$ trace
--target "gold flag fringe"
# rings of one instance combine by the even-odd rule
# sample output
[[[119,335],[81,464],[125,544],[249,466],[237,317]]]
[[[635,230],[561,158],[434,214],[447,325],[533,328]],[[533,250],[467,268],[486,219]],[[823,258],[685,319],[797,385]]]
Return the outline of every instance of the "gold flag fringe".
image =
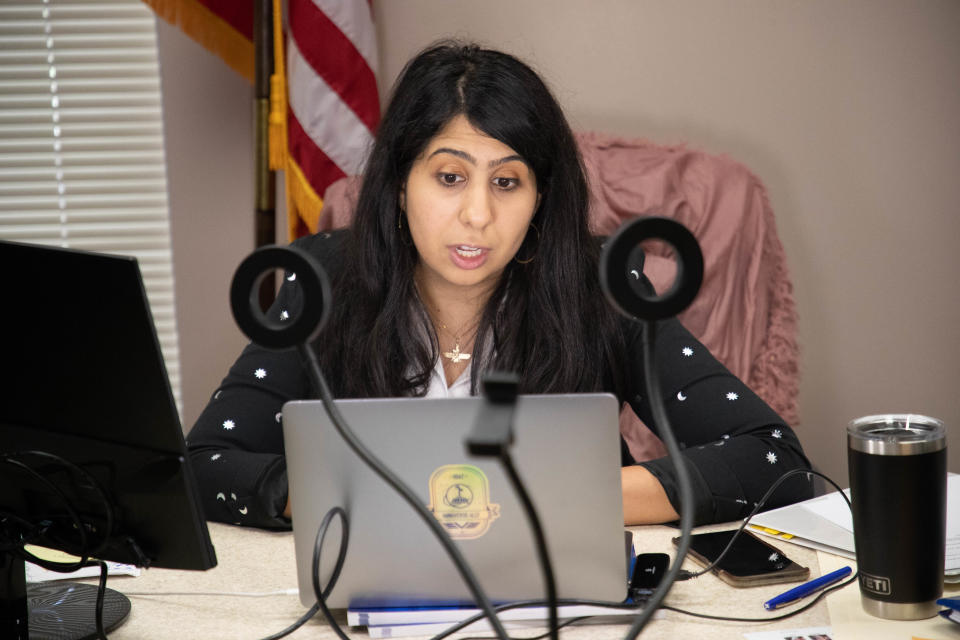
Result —
[[[254,79],[254,44],[217,15],[195,0],[143,0],[156,14],[171,24],[178,27],[188,36],[219,57],[235,71],[252,83]]]
[[[282,22],[282,0],[273,0],[274,71],[270,80],[271,91],[268,135],[269,147],[269,165],[272,170],[284,172],[285,202],[287,215],[288,237],[292,242],[297,236],[304,225],[311,234],[317,231],[323,202],[308,181],[301,168],[289,154],[288,148],[287,107],[287,84],[285,68],[284,45]]]

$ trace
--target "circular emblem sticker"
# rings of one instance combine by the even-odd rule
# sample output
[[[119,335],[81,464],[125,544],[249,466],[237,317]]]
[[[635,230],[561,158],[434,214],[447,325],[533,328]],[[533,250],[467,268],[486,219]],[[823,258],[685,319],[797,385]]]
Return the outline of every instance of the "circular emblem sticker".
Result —
[[[430,503],[428,508],[453,539],[470,539],[479,538],[487,532],[491,524],[500,514],[500,504],[490,503],[489,482],[483,471],[472,465],[460,464],[439,466],[431,475],[429,482]]]

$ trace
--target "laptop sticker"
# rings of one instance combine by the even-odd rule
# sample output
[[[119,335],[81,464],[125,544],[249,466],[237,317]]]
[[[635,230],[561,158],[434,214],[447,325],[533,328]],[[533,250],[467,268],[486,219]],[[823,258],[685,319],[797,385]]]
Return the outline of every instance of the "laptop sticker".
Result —
[[[480,469],[472,465],[462,464],[440,466],[432,473],[429,482],[430,503],[427,507],[448,532],[452,539],[474,539],[483,536],[489,529],[493,521],[500,516],[500,504],[490,503],[490,493],[488,477]]]

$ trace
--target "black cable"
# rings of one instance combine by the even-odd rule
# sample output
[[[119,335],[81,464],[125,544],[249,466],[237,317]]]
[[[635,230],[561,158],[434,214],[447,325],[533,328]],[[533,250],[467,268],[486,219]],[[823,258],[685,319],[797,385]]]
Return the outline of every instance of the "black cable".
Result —
[[[15,514],[4,512],[4,517],[20,521],[21,525],[20,540],[13,545],[12,551],[25,561],[55,572],[69,573],[87,566],[97,566],[96,561],[90,562],[90,556],[100,553],[109,542],[115,518],[112,504],[94,477],[85,469],[58,455],[38,450],[29,450],[0,455],[0,462],[12,465],[19,468],[48,488],[59,498],[71,519],[80,539],[80,545],[75,555],[80,556],[77,561],[69,563],[56,562],[40,558],[23,548],[28,542],[51,543],[43,539],[46,534],[33,523]],[[83,519],[79,515],[62,489],[20,458],[30,456],[49,459],[73,472],[86,480],[89,487],[94,490],[103,505],[105,517],[104,532],[100,544],[91,550],[89,544]],[[24,535],[25,531],[32,531],[32,534]]]
[[[33,540],[35,534],[25,533],[36,529],[35,524],[10,511],[0,510],[0,524],[4,525],[2,532],[4,535],[0,540],[3,544],[0,547],[0,551],[4,552],[17,553],[27,542],[27,540]],[[13,535],[16,539],[8,537]]]
[[[752,518],[761,510],[777,488],[787,479],[796,475],[815,475],[823,479],[836,489],[846,503],[852,514],[852,504],[844,492],[831,478],[820,472],[809,469],[793,469],[782,474],[770,487],[756,504],[750,514],[745,518],[721,552],[711,563],[701,570],[689,573],[682,578],[684,580],[701,576],[710,571],[720,563],[725,555],[732,547],[736,539],[749,523]]]
[[[294,632],[315,616],[320,609],[319,603],[312,606],[304,615],[291,625],[285,629],[277,633],[262,639],[265,640],[278,640]]]
[[[97,566],[100,570],[95,609],[96,637],[100,640],[107,640],[103,618],[108,570],[106,562],[102,560],[91,560],[90,556],[103,552],[110,541],[115,519],[113,505],[94,477],[86,470],[61,456],[43,451],[32,450],[0,455],[0,462],[17,467],[44,485],[56,495],[69,515],[80,539],[79,549],[74,553],[80,557],[77,561],[66,563],[50,561],[36,556],[24,548],[29,542],[50,543],[44,539],[45,530],[15,514],[4,512],[2,517],[19,521],[21,529],[19,537],[10,550],[24,560],[55,572],[69,573],[84,567]],[[48,459],[64,467],[86,480],[88,487],[96,493],[104,507],[105,521],[101,543],[91,550],[85,522],[73,506],[70,500],[62,489],[20,458],[30,456]]]
[[[544,582],[547,597],[548,615],[548,627],[551,640],[558,640],[558,630],[557,597],[556,584],[545,536],[538,514],[530,497],[514,465],[508,449],[504,447],[499,457],[500,461],[507,473],[509,479],[522,503],[532,531]]]
[[[339,412],[321,370],[315,353],[309,344],[299,344],[298,349],[315,390],[318,394],[335,428],[345,442],[363,462],[402,497],[416,512],[432,532],[450,557],[479,607],[486,613],[500,640],[507,640],[508,634],[497,617],[492,605],[460,551],[434,517],[422,504],[418,496],[411,490],[371,452],[357,438]]]
[[[326,513],[319,526],[315,541],[312,563],[312,587],[320,610],[330,625],[341,640],[350,640],[334,618],[332,613],[326,604],[326,600],[335,585],[340,573],[346,554],[349,531],[347,515],[341,507],[335,506]],[[321,589],[319,573],[321,549],[329,525],[335,515],[340,517],[342,524],[341,544],[336,564],[326,587]]]
[[[788,619],[810,609],[831,592],[841,589],[856,581],[858,575],[854,575],[843,582],[832,586],[817,593],[815,598],[797,609],[774,616],[758,618],[744,618],[715,615],[689,611],[667,604],[661,604],[660,608],[689,616],[721,621],[757,623],[765,623]],[[622,603],[576,599],[564,599],[559,601],[562,605],[584,605],[622,609],[627,607]],[[484,617],[484,613],[479,613],[458,623],[430,639],[441,640]],[[543,606],[544,601],[522,601],[496,607],[498,612],[520,607],[537,606]],[[583,616],[565,621],[558,626],[563,627],[591,619],[597,616]],[[637,607],[638,611],[647,609],[649,605],[645,603]],[[544,634],[533,638],[525,638],[520,640],[536,640],[548,634]],[[490,637],[477,637],[470,640],[490,640]]]
[[[561,629],[591,618],[591,616],[583,616],[581,617],[571,618],[557,625],[556,630]],[[552,634],[552,630],[536,636],[522,639],[520,640],[540,640]],[[476,638],[466,638],[462,640],[480,640]]]
[[[25,560],[52,571],[67,573],[83,568],[89,560],[88,553],[88,544],[83,521],[71,504],[65,493],[55,484],[43,476],[29,465],[7,454],[0,456],[0,462],[17,467],[24,471],[46,486],[59,497],[73,522],[80,538],[80,545],[77,555],[81,556],[78,561],[67,563],[54,562],[40,558],[25,550],[24,544],[35,541],[34,536],[30,536],[30,540],[22,540],[14,552]],[[33,523],[28,524],[36,533],[37,529]],[[39,535],[35,534],[36,539],[42,539],[42,531]]]
[[[99,566],[100,570],[100,574],[95,609],[95,615],[96,633],[99,640],[107,640],[103,619],[103,611],[105,599],[108,570],[106,562],[99,560],[88,562],[83,566]]]
[[[661,393],[659,377],[654,364],[654,349],[656,338],[656,321],[644,321],[642,335],[643,357],[646,393],[649,398],[654,422],[675,466],[679,491],[681,533],[674,561],[648,600],[646,605],[625,636],[625,640],[633,640],[637,637],[672,587],[679,573],[682,564],[690,545],[690,538],[693,521],[693,495],[692,486],[685,460],[682,456],[666,411]]]
[[[95,492],[103,507],[105,521],[104,530],[100,544],[89,551],[87,555],[96,556],[102,552],[109,542],[113,531],[115,516],[112,502],[108,498],[105,492],[99,483],[90,472],[67,459],[55,454],[38,450],[30,450],[18,453],[20,455],[30,455],[42,458],[47,458],[65,467],[87,481],[87,486]]]
[[[341,638],[347,638],[327,607],[325,601],[338,580],[346,555],[349,532],[348,518],[344,510],[338,506],[332,508],[326,513],[319,526],[316,534],[312,564],[312,583],[316,602],[302,617],[285,629],[262,640],[278,640],[294,632],[315,616],[317,612],[322,610],[329,624]],[[320,556],[326,533],[335,514],[341,518],[343,528],[337,560],[326,588],[321,589],[319,580]]]
[[[814,606],[829,593],[847,586],[856,581],[858,577],[858,573],[852,576],[845,581],[818,592],[815,598],[797,609],[781,614],[775,616],[759,618],[742,618],[721,616],[696,612],[687,611],[674,606],[665,604],[660,607],[686,615],[701,618],[724,621],[766,623],[786,619],[792,617],[809,609]]]
[[[715,560],[702,570],[690,573],[682,578],[683,580],[697,577],[706,573],[714,568],[731,548],[736,538],[763,507],[778,487],[789,478],[798,475],[814,475],[823,479],[839,493],[852,513],[852,506],[851,502],[839,485],[829,477],[818,471],[807,469],[793,469],[782,474],[770,487],[756,504],[750,514],[745,518],[728,543]],[[775,616],[760,618],[748,618],[728,617],[689,611],[678,608],[671,605],[663,604],[662,608],[674,611],[683,614],[701,618],[725,621],[746,622],[770,622],[788,618],[807,610],[815,605],[828,594],[845,587],[857,580],[859,575],[859,568],[851,577],[840,583],[829,587],[818,592],[815,598],[795,610]]]
[[[581,616],[583,617],[572,618],[560,623],[555,627],[556,631],[591,618],[594,616]],[[534,636],[519,638],[510,637],[510,640],[540,640],[554,634],[554,628],[541,634]],[[490,637],[478,636],[466,636],[457,640],[490,640]]]
[[[558,605],[584,605],[618,609],[631,608],[623,603],[581,599],[557,599]],[[481,612],[454,624],[440,633],[432,637],[431,640],[441,640],[486,617],[485,612]],[[532,607],[542,607],[546,603],[542,600],[526,600],[503,604],[495,607],[497,613],[517,608]],[[579,619],[585,619],[595,616],[584,616]],[[567,620],[561,627],[571,623]],[[639,612],[642,608],[638,607],[635,609]]]
[[[68,513],[80,538],[80,548],[75,554],[80,557],[77,561],[70,563],[63,563],[46,560],[38,557],[22,548],[23,544],[28,541],[44,543],[44,532],[38,530],[34,524],[14,514],[6,514],[7,517],[13,517],[26,525],[25,529],[34,530],[33,536],[23,536],[15,551],[21,558],[51,571],[68,573],[89,565],[90,556],[98,555],[109,543],[115,520],[113,505],[95,478],[86,470],[61,456],[47,452],[35,450],[29,450],[0,456],[0,461],[19,468],[46,486],[57,495]],[[103,534],[99,545],[90,550],[83,519],[76,512],[63,490],[28,464],[19,459],[24,456],[31,456],[49,459],[73,472],[86,480],[89,488],[94,490],[103,506],[105,521]]]
[[[660,608],[689,616],[720,621],[762,623],[772,622],[790,618],[803,612],[814,606],[824,597],[831,592],[842,588],[852,583],[857,578],[854,576],[841,583],[819,592],[815,598],[801,607],[792,611],[775,616],[760,618],[742,618],[722,616],[689,611],[667,604],[661,604]],[[484,617],[482,613],[463,621],[435,636],[430,640],[440,640],[471,624]],[[607,606],[611,608],[623,608],[622,604],[599,602],[584,600],[560,600],[564,604],[586,605],[597,606]],[[528,601],[522,604],[514,603],[496,608],[498,612],[519,606],[543,606],[543,601]],[[560,624],[560,628],[596,618],[598,616],[582,616],[567,620]],[[549,634],[548,632],[537,636],[527,638],[510,640],[538,640]],[[464,638],[460,640],[491,640],[491,637],[480,637]]]

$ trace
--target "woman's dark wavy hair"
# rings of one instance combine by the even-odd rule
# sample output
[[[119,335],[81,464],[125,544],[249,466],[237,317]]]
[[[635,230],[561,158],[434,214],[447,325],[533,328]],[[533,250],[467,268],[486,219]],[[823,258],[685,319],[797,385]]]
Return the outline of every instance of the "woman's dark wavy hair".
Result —
[[[599,245],[588,229],[588,187],[575,140],[560,107],[537,73],[510,54],[445,40],[426,49],[410,61],[402,72],[381,122],[365,170],[343,268],[334,285],[335,299],[331,320],[316,345],[337,397],[379,397],[425,394],[440,347],[413,280],[419,257],[405,222],[400,230],[399,195],[413,164],[431,140],[453,117],[463,114],[474,127],[517,151],[533,169],[542,200],[518,255],[534,259],[526,264],[511,260],[481,317],[471,363],[473,390],[476,394],[483,370],[513,371],[519,374],[521,393],[549,393],[609,390],[620,396],[624,338],[618,321],[598,290]]]

